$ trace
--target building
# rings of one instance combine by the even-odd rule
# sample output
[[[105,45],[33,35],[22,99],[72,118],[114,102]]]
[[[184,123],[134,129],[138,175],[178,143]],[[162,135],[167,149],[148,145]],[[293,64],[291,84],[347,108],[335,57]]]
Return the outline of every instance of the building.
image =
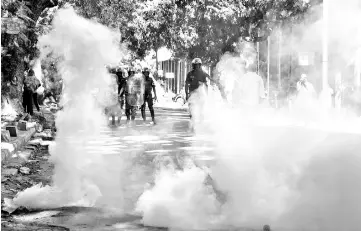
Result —
[[[158,70],[158,76],[156,79],[157,81],[161,81],[164,88],[166,92],[172,92],[176,94],[180,93],[181,91],[184,87],[185,82],[187,73],[191,70],[191,62],[183,59],[177,58],[172,58],[167,60],[166,60],[159,63]],[[208,66],[204,66],[204,70],[209,74],[210,74],[210,69]]]

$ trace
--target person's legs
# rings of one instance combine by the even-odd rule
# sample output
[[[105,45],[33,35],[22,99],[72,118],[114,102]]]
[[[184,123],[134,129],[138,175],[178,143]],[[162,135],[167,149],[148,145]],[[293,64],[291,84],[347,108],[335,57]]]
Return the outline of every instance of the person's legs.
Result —
[[[27,111],[30,115],[33,115],[33,108],[32,101],[33,101],[32,97],[32,93],[31,91],[27,91],[26,96],[26,103],[27,101],[26,105]]]
[[[192,120],[192,108],[193,110],[192,105],[193,107],[192,103],[193,97],[192,98],[193,92],[190,92],[189,95],[188,101],[188,105],[189,115]]]
[[[123,109],[125,104],[124,96],[121,96],[120,101],[120,105],[121,109]]]
[[[118,84],[118,96],[120,94],[121,88],[122,87],[121,84]]]
[[[131,108],[131,120],[134,121],[136,116],[137,108],[133,106]]]
[[[40,108],[38,102],[38,94],[37,93],[33,93],[32,96],[34,104],[38,112],[40,111]]]
[[[25,89],[23,92],[23,100],[22,104],[25,114],[27,111],[27,92]]]
[[[152,120],[155,124],[155,115],[153,105],[153,101],[152,97],[149,97],[147,100],[148,107],[151,115]]]
[[[126,100],[125,105],[125,112],[127,119],[128,122],[130,119],[131,111],[131,107]]]
[[[146,115],[145,110],[146,106],[146,102],[145,101],[141,107],[141,115],[143,119],[143,121],[146,121]]]

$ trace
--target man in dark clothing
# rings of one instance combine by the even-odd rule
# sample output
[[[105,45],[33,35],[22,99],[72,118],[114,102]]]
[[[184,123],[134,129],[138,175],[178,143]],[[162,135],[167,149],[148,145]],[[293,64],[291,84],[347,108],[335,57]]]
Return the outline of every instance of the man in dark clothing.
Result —
[[[35,83],[34,81],[35,86],[35,90],[32,95],[34,104],[38,112],[40,111],[40,108],[38,102],[38,94],[36,90],[41,86],[41,84],[39,80],[35,77]]]
[[[192,119],[192,102],[188,101],[198,88],[203,85],[206,87],[206,92],[208,89],[207,83],[207,79],[210,76],[201,69],[202,62],[200,58],[195,58],[192,62],[192,69],[187,75],[185,83],[185,87],[186,99],[188,102],[189,107],[190,111],[190,116]]]
[[[125,79],[123,75],[123,72],[121,68],[117,68],[115,71],[116,79],[117,79],[118,89],[118,95],[120,92],[121,88],[124,83]]]
[[[120,95],[120,93],[122,86],[126,83],[126,79],[123,74],[123,72],[121,68],[117,68],[115,71],[116,78],[118,86],[118,93],[120,102],[120,106],[122,110],[123,108],[125,103],[124,100],[124,96],[122,95]]]
[[[155,120],[155,116],[153,106],[152,89],[154,92],[154,100],[157,100],[156,90],[154,81],[151,77],[150,79],[150,72],[148,68],[144,68],[143,72],[144,78],[145,89],[144,94],[144,103],[141,107],[141,112],[143,120],[144,121],[146,121],[146,115],[145,113],[146,104],[147,102],[148,106],[152,119],[152,121],[155,125],[156,124]]]
[[[27,76],[24,81],[23,101],[23,103],[24,111],[30,114],[31,115],[33,115],[33,100],[35,104],[39,112],[39,107],[37,103],[37,98],[36,89],[39,87],[40,81],[36,79],[35,74],[34,76],[34,72],[31,68],[28,73]],[[36,100],[34,99],[35,97],[36,95]]]

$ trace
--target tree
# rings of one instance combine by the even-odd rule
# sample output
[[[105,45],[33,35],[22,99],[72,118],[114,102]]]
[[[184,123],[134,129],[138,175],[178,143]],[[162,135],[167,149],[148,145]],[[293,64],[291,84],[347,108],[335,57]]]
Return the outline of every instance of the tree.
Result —
[[[179,15],[181,20],[185,22],[189,22],[188,26],[195,29],[197,35],[194,44],[188,51],[188,58],[192,58],[196,56],[202,56],[209,64],[215,64],[221,55],[228,51],[235,52],[236,44],[239,38],[248,41],[255,42],[265,40],[274,28],[295,19],[300,16],[308,9],[309,5],[302,0],[293,1],[285,0],[249,0],[235,1],[227,0],[211,1],[204,0],[200,1],[189,1],[186,5],[182,4],[183,13]],[[263,36],[258,35],[259,30]],[[183,19],[188,16],[188,20]]]
[[[37,40],[37,35],[35,29],[35,25],[38,17],[45,8],[56,5],[57,1],[48,0],[36,1],[27,1],[5,0],[1,4],[2,22],[1,41],[2,51],[1,55],[2,75],[2,97],[6,96],[17,101],[20,101],[23,85],[24,71],[31,68],[32,62],[38,54],[36,46]],[[20,110],[21,106],[16,102],[15,108]]]

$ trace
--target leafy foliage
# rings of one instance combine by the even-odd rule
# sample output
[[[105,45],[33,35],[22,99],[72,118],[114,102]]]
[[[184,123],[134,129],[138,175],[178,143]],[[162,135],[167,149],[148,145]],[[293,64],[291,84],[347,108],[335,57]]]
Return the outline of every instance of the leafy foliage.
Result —
[[[37,1],[13,0],[2,0],[1,5],[2,24],[1,27],[1,42],[2,50],[1,54],[2,76],[2,96],[7,95],[11,97],[9,98],[21,99],[22,90],[24,75],[24,71],[30,68],[32,64],[32,60],[37,56],[37,50],[36,46],[37,40],[37,36],[35,32],[35,23],[39,15],[44,8],[57,4],[57,0],[41,0]]]
[[[1,41],[2,51],[1,55],[2,71],[2,80],[6,81],[10,81],[14,77],[17,70],[18,65],[23,62],[23,58],[29,50],[31,37],[30,38],[29,32],[32,30],[33,20],[29,17],[33,14],[28,6],[29,2],[23,1],[6,0],[1,2],[2,22]]]
[[[235,51],[235,45],[240,37],[252,41],[265,39],[274,27],[291,21],[298,20],[310,5],[302,0],[291,1],[287,0],[243,0],[239,1],[227,0],[210,1],[206,0],[166,0],[162,1],[132,0],[117,1],[107,0],[72,0],[81,11],[83,15],[89,18],[95,18],[102,23],[120,29],[123,37],[123,42],[128,42],[128,47],[140,57],[144,56],[148,50],[166,46],[175,51],[178,57],[191,58],[198,56],[202,57],[205,61],[211,64],[216,62],[220,55],[228,51]],[[259,29],[264,36],[259,37],[257,33]]]

